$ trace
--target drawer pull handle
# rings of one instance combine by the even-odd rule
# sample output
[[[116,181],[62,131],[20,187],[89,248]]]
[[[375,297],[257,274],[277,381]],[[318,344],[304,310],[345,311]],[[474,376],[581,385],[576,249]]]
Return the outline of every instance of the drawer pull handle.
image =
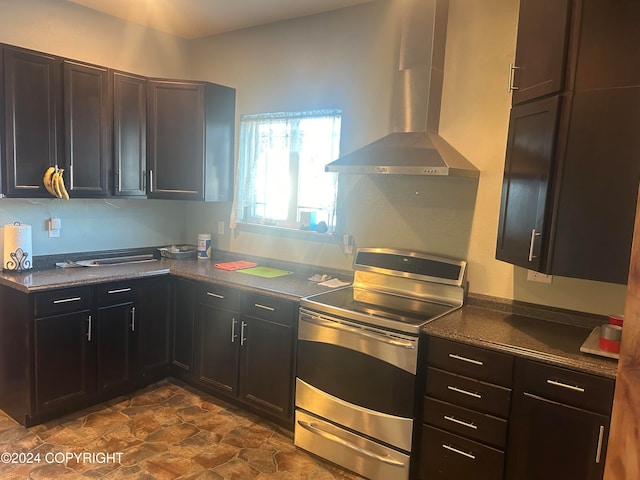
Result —
[[[465,452],[456,448],[446,444],[442,444],[442,447],[450,451],[474,460],[475,460],[476,456],[470,453],[466,452]]]
[[[447,416],[446,414],[443,418],[448,421],[476,430],[479,428],[475,425],[475,424],[458,419],[452,416]]]
[[[206,292],[207,295],[212,297],[220,299],[223,299],[226,298],[222,295],[211,292]]]
[[[132,333],[133,332],[135,332],[135,311],[136,311],[135,307],[132,307],[131,310],[131,321],[130,325]]]
[[[600,463],[602,450],[604,434],[604,429],[605,427],[601,425],[599,429],[599,433],[598,442],[595,461],[597,464]]]
[[[254,305],[255,307],[270,311],[275,311],[275,308],[267,306],[261,304],[255,303]]]
[[[131,291],[131,288],[129,287],[125,288],[118,289],[110,290],[106,293],[110,294],[113,294],[129,292]]]
[[[547,383],[551,385],[560,387],[574,391],[582,393],[586,392],[585,391],[585,389],[581,387],[568,384],[560,382],[555,380],[547,379]]]
[[[459,393],[479,399],[483,398],[480,394],[473,392],[468,391],[454,386],[448,385],[450,386],[447,386],[448,389],[453,391]]]
[[[455,354],[450,353],[449,356],[450,358],[458,360],[476,365],[481,366],[485,364],[481,361],[469,358]]]
[[[58,299],[53,301],[53,304],[59,304],[71,302],[80,301],[81,299],[81,297],[72,297],[70,298]]]

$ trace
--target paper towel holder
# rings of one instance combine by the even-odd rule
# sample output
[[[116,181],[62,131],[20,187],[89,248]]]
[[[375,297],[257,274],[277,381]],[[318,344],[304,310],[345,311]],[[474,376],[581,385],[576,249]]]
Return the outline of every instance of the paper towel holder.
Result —
[[[22,248],[18,247],[15,251],[9,253],[10,258],[3,267],[4,270],[19,272],[26,270],[31,268],[31,262],[28,258],[30,253],[24,251]],[[18,226],[23,225],[19,222],[14,222],[13,225]]]
[[[31,262],[27,259],[29,255],[28,253],[24,252],[21,248],[17,248],[15,252],[11,252],[10,256],[12,260],[9,260],[5,266],[4,265],[5,270],[20,272],[31,268]]]

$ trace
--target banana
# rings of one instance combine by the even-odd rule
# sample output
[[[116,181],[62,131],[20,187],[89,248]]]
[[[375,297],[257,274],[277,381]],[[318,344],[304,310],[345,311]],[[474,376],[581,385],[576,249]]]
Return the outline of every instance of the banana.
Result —
[[[54,192],[54,195],[58,198],[62,198],[62,194],[60,190],[59,185],[60,170],[56,170],[53,174],[52,179],[52,188]]]
[[[61,198],[66,199],[64,200],[69,200],[69,195],[64,183],[64,180],[63,175],[64,169],[60,169],[59,174],[57,178],[57,188],[61,194]]]
[[[54,196],[57,196],[53,188],[52,181],[53,174],[55,173],[56,169],[55,167],[51,166],[49,167],[48,167],[43,177],[43,183],[45,188],[48,192]]]

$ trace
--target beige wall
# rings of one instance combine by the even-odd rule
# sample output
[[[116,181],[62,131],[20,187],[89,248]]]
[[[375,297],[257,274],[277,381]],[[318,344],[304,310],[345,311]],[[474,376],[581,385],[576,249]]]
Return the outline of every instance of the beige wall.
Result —
[[[341,107],[344,117],[342,152],[348,152],[389,132],[392,80],[396,62],[398,17],[401,0],[381,0],[345,10],[188,42],[90,11],[68,2],[44,0],[0,0],[0,41],[152,76],[185,77],[212,81],[237,87],[237,113]],[[341,176],[344,227],[360,246],[393,246],[468,258],[471,292],[598,313],[622,312],[625,287],[556,277],[550,286],[527,282],[525,270],[494,260],[500,192],[510,101],[505,89],[507,67],[514,55],[518,0],[451,0],[441,126],[441,135],[481,170],[480,180],[369,176]],[[114,247],[193,241],[198,231],[216,233],[218,220],[228,223],[230,205],[155,201],[129,201],[75,200],[66,205],[52,200],[26,201],[0,200],[0,224],[26,219],[34,225],[34,254]],[[229,230],[223,236],[213,236],[218,248],[338,268],[349,268],[353,258],[342,253],[340,240],[315,241]],[[47,239],[42,225],[52,213],[63,218],[62,239]]]
[[[479,2],[466,0],[451,0],[445,71],[445,88],[440,128],[441,134],[481,170],[481,174],[468,254],[470,287],[471,291],[488,295],[602,314],[623,312],[626,286],[558,277],[554,277],[551,285],[535,283],[526,280],[526,270],[494,259],[497,233],[500,197],[510,102],[510,94],[506,92],[508,65],[513,62],[517,27],[518,0],[483,0]]]
[[[188,43],[184,40],[110,17],[72,3],[60,0],[0,0],[0,42],[20,46],[79,60],[150,76],[164,76],[180,78],[188,74],[187,49]]]
[[[517,26],[518,0],[451,0],[440,134],[481,170],[479,183],[448,179],[372,176],[342,176],[340,185],[345,228],[360,246],[388,246],[414,249],[469,259],[470,292],[603,314],[623,311],[625,286],[555,277],[551,286],[526,281],[526,271],[494,259],[502,176],[511,98],[506,89],[508,64],[513,61]],[[235,86],[238,90],[238,113],[329,107],[342,108],[345,116],[342,151],[347,152],[387,133],[395,59],[400,0],[380,1],[338,12],[242,31],[194,42],[191,51],[192,75]],[[342,253],[339,241],[315,242],[242,231],[216,238],[219,245],[235,251],[348,269],[353,258]],[[210,208],[195,207],[188,230],[192,236],[199,229],[215,232],[215,222],[228,216],[229,204]]]
[[[69,2],[58,0],[0,0],[0,42],[23,47],[145,75],[182,78],[188,76],[187,42],[97,13]],[[1,199],[0,204],[0,226],[17,221],[32,225],[33,252],[36,256],[49,254],[172,244],[181,242],[186,226],[184,203],[146,200],[89,200],[75,199],[69,202],[52,199],[23,200]],[[61,238],[48,238],[45,226],[47,218],[56,216],[62,220]]]

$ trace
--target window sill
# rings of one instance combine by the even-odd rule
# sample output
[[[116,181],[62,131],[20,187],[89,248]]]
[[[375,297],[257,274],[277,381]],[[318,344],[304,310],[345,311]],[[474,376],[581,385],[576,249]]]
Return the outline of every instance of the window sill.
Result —
[[[238,222],[235,230],[287,238],[326,243],[335,242],[339,240],[335,233],[321,233],[313,231],[304,230],[272,225],[266,225],[242,222]]]

